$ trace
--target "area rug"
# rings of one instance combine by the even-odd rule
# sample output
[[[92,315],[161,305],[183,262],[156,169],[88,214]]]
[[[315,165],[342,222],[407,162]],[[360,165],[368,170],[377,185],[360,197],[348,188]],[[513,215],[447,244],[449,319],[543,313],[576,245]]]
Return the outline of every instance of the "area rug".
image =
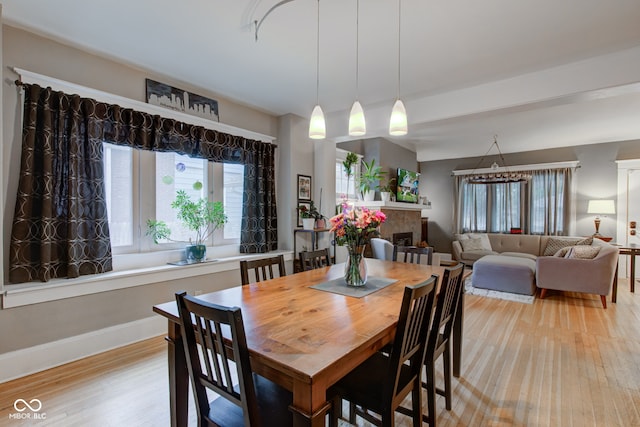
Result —
[[[525,295],[478,288],[473,287],[471,283],[471,275],[465,281],[465,290],[466,294],[474,295],[492,298],[531,304],[535,301],[535,295]]]

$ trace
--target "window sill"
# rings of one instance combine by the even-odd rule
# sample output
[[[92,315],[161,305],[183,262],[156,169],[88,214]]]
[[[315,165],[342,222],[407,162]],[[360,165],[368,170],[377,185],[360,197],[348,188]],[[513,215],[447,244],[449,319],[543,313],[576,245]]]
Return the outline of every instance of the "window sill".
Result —
[[[2,309],[11,308],[110,291],[145,285],[171,280],[180,279],[239,269],[239,260],[263,257],[267,254],[250,254],[219,258],[215,261],[203,263],[180,266],[166,264],[141,268],[122,270],[96,275],[83,276],[75,279],[55,279],[46,283],[36,282],[5,285],[5,291],[2,297]],[[268,254],[272,255],[283,254],[286,261],[293,260],[292,251],[275,251]]]

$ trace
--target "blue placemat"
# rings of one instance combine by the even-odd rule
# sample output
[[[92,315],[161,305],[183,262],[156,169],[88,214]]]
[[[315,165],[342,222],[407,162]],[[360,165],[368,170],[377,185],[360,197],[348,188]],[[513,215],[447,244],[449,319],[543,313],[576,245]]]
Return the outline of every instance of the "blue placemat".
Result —
[[[379,277],[369,277],[365,285],[360,287],[347,286],[343,276],[329,281],[310,286],[311,288],[358,298],[365,296],[384,288],[396,282],[398,280]]]

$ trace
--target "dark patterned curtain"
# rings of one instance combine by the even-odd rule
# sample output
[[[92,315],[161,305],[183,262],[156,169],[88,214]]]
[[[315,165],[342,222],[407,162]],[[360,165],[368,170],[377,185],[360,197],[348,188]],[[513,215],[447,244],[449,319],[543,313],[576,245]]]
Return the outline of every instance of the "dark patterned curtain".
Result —
[[[243,213],[240,252],[245,253],[260,253],[277,249],[277,225],[275,183],[275,145],[227,134],[150,114],[42,88],[37,85],[24,84],[25,94],[25,112],[21,174],[12,234],[10,280],[15,283],[39,279],[45,281],[55,277],[74,277],[111,270],[111,257],[106,206],[104,197],[102,161],[102,141],[146,150],[175,152],[216,162],[245,164]],[[60,221],[58,214],[59,209],[45,208],[59,191],[61,176],[55,176],[49,171],[60,169],[65,178],[67,170],[74,172],[69,185],[77,185],[79,195],[68,199],[68,204],[74,206],[83,222],[92,219],[91,226],[80,222],[76,216],[68,219],[68,227],[74,236],[80,229],[90,234],[75,239],[85,245],[68,252],[75,255],[73,260],[59,256],[57,249],[52,256],[44,257],[41,247],[58,246],[64,242],[59,233],[50,233],[51,221]],[[84,157],[66,154],[74,151],[82,152]],[[52,258],[59,267],[50,268]],[[50,155],[40,154],[47,151],[54,153]],[[70,268],[78,264],[82,268]],[[57,146],[64,145],[64,151]]]
[[[25,93],[22,155],[20,177],[11,238],[9,280],[15,283],[37,280],[46,281],[52,278],[69,277],[106,272],[112,270],[111,251],[103,177],[101,121],[89,104],[77,96],[71,96],[34,86],[26,86]]]

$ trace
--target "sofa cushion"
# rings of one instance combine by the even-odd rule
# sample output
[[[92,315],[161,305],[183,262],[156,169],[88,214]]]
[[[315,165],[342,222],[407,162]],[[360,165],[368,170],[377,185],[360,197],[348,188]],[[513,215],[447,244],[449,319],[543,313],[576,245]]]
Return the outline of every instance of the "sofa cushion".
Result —
[[[470,238],[468,239],[464,239],[460,241],[460,243],[464,251],[470,251],[483,250],[485,249],[481,238]]]
[[[477,251],[465,251],[461,253],[461,256],[462,260],[467,261],[475,261],[487,255],[498,255],[498,253],[497,252],[484,250],[481,250]]]
[[[583,239],[577,238],[572,238],[550,237],[547,242],[545,249],[542,255],[545,256],[552,256],[564,247],[573,246]]]
[[[572,259],[592,259],[596,257],[600,251],[601,247],[599,246],[575,245],[577,246],[570,247],[568,252],[566,253],[565,258]]]
[[[507,256],[523,258],[524,258],[536,261],[537,257],[538,256],[529,253],[517,252],[503,252],[499,254],[502,256]]]

